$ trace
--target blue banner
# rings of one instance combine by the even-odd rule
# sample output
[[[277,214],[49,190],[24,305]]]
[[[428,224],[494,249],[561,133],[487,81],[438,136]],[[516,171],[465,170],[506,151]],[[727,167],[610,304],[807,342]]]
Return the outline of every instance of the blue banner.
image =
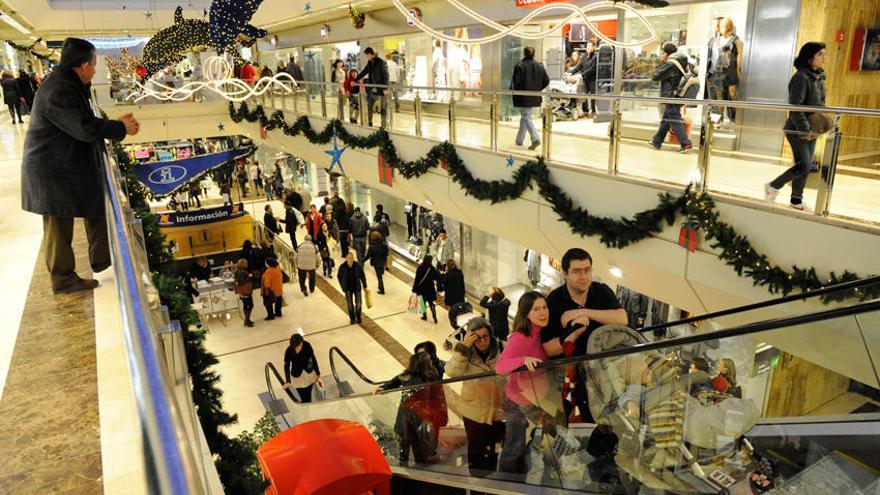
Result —
[[[188,211],[166,212],[158,213],[159,223],[160,227],[181,227],[221,221],[239,217],[244,215],[245,211],[242,203],[237,203],[232,205],[192,210]]]
[[[133,165],[132,171],[136,177],[158,197],[163,197],[175,192],[179,188],[215,168],[248,156],[254,152],[254,146],[215,153],[196,156],[184,159],[139,165]]]

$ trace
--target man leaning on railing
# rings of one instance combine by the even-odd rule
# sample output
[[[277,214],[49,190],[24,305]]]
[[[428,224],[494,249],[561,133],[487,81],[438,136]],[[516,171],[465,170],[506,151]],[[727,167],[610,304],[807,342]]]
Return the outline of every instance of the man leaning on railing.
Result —
[[[72,247],[74,218],[83,218],[88,239],[90,263],[94,274],[107,269],[111,263],[105,214],[101,163],[99,158],[103,139],[120,140],[139,131],[139,122],[129,113],[114,121],[96,117],[90,103],[90,83],[95,74],[96,57],[94,45],[82,39],[68,38],[63,45],[60,64],[44,82],[36,96],[25,141],[22,163],[22,209],[43,216],[43,250],[54,294],[94,289],[98,284],[97,280],[80,278],[75,271],[75,257]]]

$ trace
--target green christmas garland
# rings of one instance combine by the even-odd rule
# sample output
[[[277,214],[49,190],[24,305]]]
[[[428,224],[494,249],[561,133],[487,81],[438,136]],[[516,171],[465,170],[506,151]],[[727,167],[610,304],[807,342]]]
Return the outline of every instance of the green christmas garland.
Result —
[[[722,220],[709,194],[693,191],[689,185],[680,196],[661,193],[658,206],[637,213],[630,218],[614,218],[594,216],[586,209],[577,205],[550,177],[550,170],[541,158],[525,162],[514,173],[511,181],[485,180],[475,178],[462,161],[452,144],[445,142],[433,146],[425,156],[413,161],[404,161],[398,154],[386,129],[380,129],[367,136],[359,136],[349,133],[341,121],[335,118],[320,132],[313,129],[307,116],[301,116],[292,124],[286,122],[282,111],[276,111],[269,117],[260,105],[251,111],[245,102],[238,109],[230,102],[229,113],[234,122],[257,122],[268,131],[279,129],[288,136],[303,135],[311,144],[328,144],[334,136],[352,148],[379,150],[385,162],[406,179],[417,178],[444,162],[451,178],[470,196],[493,204],[518,198],[529,188],[537,186],[539,193],[561,220],[580,236],[598,237],[606,247],[623,248],[657,234],[667,225],[672,225],[680,214],[702,230],[711,248],[719,250],[718,257],[733,268],[738,275],[751,278],[754,285],[765,287],[770,293],[787,295],[795,290],[806,291],[832,284],[857,280],[860,276],[847,270],[840,275],[832,272],[826,280],[821,280],[815,269],[792,266],[790,270],[771,263],[767,256],[759,253],[745,236],[737,233],[734,227]],[[856,296],[863,300],[880,296],[880,287],[875,286],[854,290]]]

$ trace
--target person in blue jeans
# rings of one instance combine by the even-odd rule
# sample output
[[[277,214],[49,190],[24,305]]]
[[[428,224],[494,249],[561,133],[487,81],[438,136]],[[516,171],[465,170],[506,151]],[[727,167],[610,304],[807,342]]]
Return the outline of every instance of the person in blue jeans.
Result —
[[[765,184],[765,200],[769,203],[773,204],[781,188],[790,181],[792,189],[790,203],[791,208],[801,211],[808,209],[803,203],[803,191],[812,167],[817,137],[813,130],[808,118],[809,113],[791,111],[784,126],[785,136],[792,149],[795,164],[769,183]],[[795,105],[824,106],[825,102],[824,82],[826,77],[823,67],[827,59],[825,44],[820,42],[807,42],[801,48],[793,64],[797,70],[789,81],[789,103]]]
[[[668,42],[662,47],[661,59],[663,63],[656,68],[651,79],[661,83],[660,96],[664,98],[676,98],[678,87],[688,63],[687,57],[683,54],[677,54],[678,48],[674,43]],[[650,144],[655,149],[659,150],[670,129],[679,141],[680,147],[679,153],[685,153],[693,147],[686,131],[681,113],[681,105],[675,104],[664,104],[660,126]]]
[[[533,47],[528,46],[523,49],[523,59],[515,66],[511,80],[510,89],[524,91],[543,91],[549,84],[549,76],[541,63],[534,60],[535,51]],[[512,97],[513,105],[520,114],[519,129],[516,138],[516,143],[519,147],[523,145],[526,132],[530,135],[531,140],[530,151],[535,149],[541,144],[539,135],[532,121],[533,108],[541,106],[542,96],[513,95]]]

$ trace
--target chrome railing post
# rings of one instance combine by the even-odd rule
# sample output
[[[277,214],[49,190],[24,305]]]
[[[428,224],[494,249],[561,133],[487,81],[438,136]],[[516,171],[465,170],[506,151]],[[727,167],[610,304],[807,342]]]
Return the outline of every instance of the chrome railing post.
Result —
[[[448,141],[453,144],[457,143],[456,142],[456,101],[454,93],[450,98],[448,105]]]
[[[298,105],[298,92],[295,88],[293,94],[292,92],[293,100],[293,110],[295,114],[299,114]]]
[[[311,94],[311,89],[309,85],[305,85],[305,102],[306,108],[305,112],[307,115],[311,115],[311,100],[310,96]]]
[[[321,109],[321,114],[323,118],[327,118],[327,111],[326,92],[326,88],[322,84],[321,89],[320,97]]]
[[[414,99],[414,109],[415,131],[415,135],[421,138],[422,134],[422,104],[420,96],[417,92]]]
[[[490,146],[492,151],[497,151],[498,147],[498,143],[499,101],[497,93],[493,93],[490,105]]]
[[[542,148],[542,156],[545,160],[549,160],[551,155],[551,142],[552,130],[553,114],[552,107],[548,104],[543,107]]]
[[[287,94],[286,92],[282,92],[281,97],[281,106],[282,110],[287,110],[286,100],[287,96]]]
[[[361,125],[365,126],[368,124],[367,119],[368,119],[367,104],[367,100],[365,92],[367,91],[367,88],[361,88],[358,94],[360,121]]]
[[[337,89],[337,117],[340,121],[344,121],[344,105],[345,101],[344,94]]]
[[[711,153],[711,147],[714,131],[714,124],[711,118],[710,105],[703,105],[702,118],[702,127],[700,135],[700,145],[698,159],[698,168],[700,175],[699,191],[705,191],[708,187],[708,176]]]
[[[276,103],[276,95],[274,91],[270,90],[269,89],[268,93],[270,93],[271,105],[273,109],[276,109],[277,108]]]
[[[831,198],[836,174],[836,170],[841,144],[842,136],[839,129],[840,114],[835,114],[834,119],[834,125],[831,132],[827,134],[822,162],[820,166],[820,174],[817,192],[817,199],[815,207],[815,214],[822,216],[828,216],[830,208]]]
[[[618,174],[620,144],[622,115],[620,109],[620,102],[616,98],[612,103],[612,116],[609,128],[609,144],[608,167],[608,173],[613,176]]]

